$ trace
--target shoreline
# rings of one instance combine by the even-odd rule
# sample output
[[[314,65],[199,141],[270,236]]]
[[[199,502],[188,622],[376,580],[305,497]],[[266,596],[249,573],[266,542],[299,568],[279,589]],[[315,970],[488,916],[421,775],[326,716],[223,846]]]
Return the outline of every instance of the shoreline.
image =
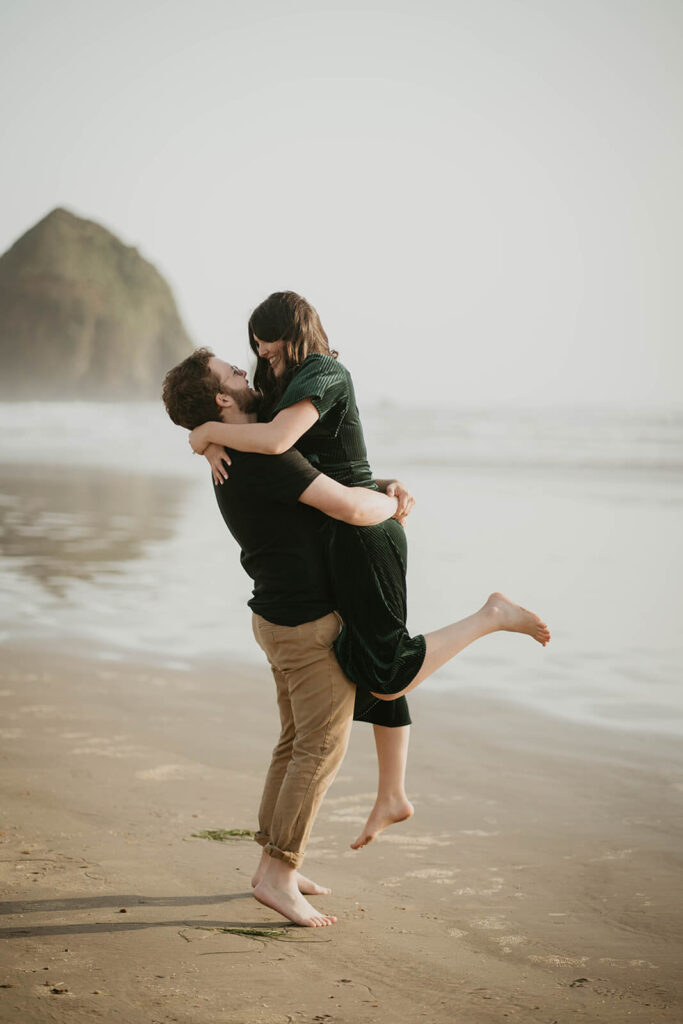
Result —
[[[560,705],[540,696],[543,691],[543,670],[535,669],[539,681],[537,694],[481,683],[481,679],[497,662],[495,658],[483,656],[478,649],[475,654],[467,651],[460,655],[458,665],[466,665],[465,679],[454,678],[453,669],[448,664],[433,678],[420,685],[420,698],[441,701],[441,712],[455,714],[457,701],[471,701],[489,704],[548,719],[550,730],[564,726],[632,737],[635,744],[645,747],[679,746],[683,733],[683,726],[678,709],[669,709],[654,704],[647,708],[637,708],[627,717],[623,713],[617,718],[573,709],[568,704]],[[180,652],[165,656],[159,650],[110,646],[105,653],[101,653],[101,642],[95,637],[83,637],[75,632],[63,634],[61,640],[52,635],[31,632],[32,644],[25,638],[20,641],[0,642],[0,653],[10,659],[30,655],[37,645],[47,653],[60,657],[70,656],[74,643],[78,645],[80,657],[102,668],[133,665],[150,670],[177,672],[187,675],[196,674],[202,677],[215,673],[251,676],[262,674],[264,662],[262,652],[252,644],[254,656],[251,660],[241,651],[233,658],[218,656],[214,653],[197,655]],[[656,725],[648,724],[653,713],[660,715]],[[604,701],[607,695],[603,692],[595,699]]]
[[[253,828],[262,778],[278,727],[268,668],[201,666],[193,674],[136,662],[108,662],[56,652],[7,648],[2,678],[3,794],[6,811],[2,847],[4,962],[0,993],[0,1019],[52,1020],[51,1000],[66,1001],[72,1019],[100,1018],[141,1024],[154,1020],[279,1024],[320,1018],[345,1024],[383,1019],[545,1022],[581,1013],[592,1024],[629,1021],[657,1024],[679,1020],[683,1004],[679,965],[683,948],[679,879],[683,793],[683,753],[678,742],[568,723],[501,701],[461,694],[445,708],[432,693],[414,694],[408,785],[416,817],[390,829],[364,851],[348,850],[372,803],[376,772],[371,730],[356,724],[347,758],[321,809],[304,870],[334,889],[319,905],[341,919],[320,935],[292,927],[252,899],[248,878],[257,858],[256,844],[192,838],[203,829]],[[218,931],[220,927],[277,929],[272,939]]]

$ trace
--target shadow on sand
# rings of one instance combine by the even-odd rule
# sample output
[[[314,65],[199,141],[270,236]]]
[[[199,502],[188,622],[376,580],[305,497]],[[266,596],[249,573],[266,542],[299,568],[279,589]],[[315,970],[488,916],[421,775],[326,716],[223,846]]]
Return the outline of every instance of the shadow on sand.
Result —
[[[158,927],[171,928],[231,929],[264,932],[271,930],[298,929],[296,925],[283,920],[254,922],[198,919],[182,919],[147,921],[136,921],[127,916],[126,920],[37,925],[20,925],[0,929],[0,938],[44,937],[54,935],[68,935],[125,932]],[[140,907],[188,907],[215,906],[238,900],[251,899],[251,891],[228,894],[186,897],[144,897],[128,894],[107,895],[92,897],[5,902],[0,904],[0,914],[15,914],[55,912],[66,913],[76,911],[116,908],[115,914],[125,907],[129,915]]]

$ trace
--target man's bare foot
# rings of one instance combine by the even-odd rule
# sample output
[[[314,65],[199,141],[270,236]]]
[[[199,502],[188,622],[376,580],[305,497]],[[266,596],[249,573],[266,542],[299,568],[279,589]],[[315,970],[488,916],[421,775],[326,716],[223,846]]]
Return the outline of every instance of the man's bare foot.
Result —
[[[356,840],[350,845],[352,849],[360,849],[372,842],[381,831],[391,825],[412,817],[414,813],[414,806],[404,797],[391,800],[377,800],[362,831]]]
[[[333,891],[329,888],[318,885],[317,883],[298,872],[296,874],[297,884],[299,892],[305,895],[328,895]],[[259,885],[264,874],[264,870],[260,865],[250,882],[253,888]]]
[[[279,888],[272,885],[266,880],[262,880],[254,889],[253,895],[260,903],[279,913],[295,924],[308,927],[319,927],[334,924],[337,920],[336,916],[325,915],[317,911],[299,891],[293,887]]]
[[[491,594],[482,609],[489,613],[497,624],[496,629],[527,634],[544,646],[549,642],[551,636],[548,626],[542,621],[538,615],[515,603],[501,593],[496,592]]]

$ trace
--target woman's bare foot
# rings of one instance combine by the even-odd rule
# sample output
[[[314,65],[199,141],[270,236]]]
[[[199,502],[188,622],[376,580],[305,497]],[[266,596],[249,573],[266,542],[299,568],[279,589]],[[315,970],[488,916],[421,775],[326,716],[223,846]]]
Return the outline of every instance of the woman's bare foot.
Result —
[[[299,892],[305,895],[327,895],[331,894],[332,889],[320,885],[298,872],[296,874],[297,885]],[[251,884],[254,889],[261,881],[264,872],[258,869],[252,878]]]
[[[528,634],[543,646],[549,642],[551,635],[547,625],[541,620],[539,616],[523,607],[516,604],[501,593],[495,592],[490,595],[482,610],[488,612],[496,624],[495,629]]]
[[[258,883],[254,890],[253,894],[259,902],[282,915],[295,924],[308,927],[319,927],[334,924],[337,920],[336,916],[322,914],[316,910],[294,886],[277,887],[264,879]]]
[[[355,841],[350,845],[352,849],[361,849],[373,841],[380,832],[389,826],[412,817],[414,813],[414,806],[405,798],[401,798],[377,800],[361,833]]]

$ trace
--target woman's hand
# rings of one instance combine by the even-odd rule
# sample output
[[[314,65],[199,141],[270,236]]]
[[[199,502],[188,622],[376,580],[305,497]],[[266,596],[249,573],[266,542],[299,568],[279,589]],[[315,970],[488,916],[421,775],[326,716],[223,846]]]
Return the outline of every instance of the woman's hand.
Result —
[[[415,500],[412,494],[401,481],[396,480],[391,482],[387,487],[386,492],[387,496],[392,497],[396,497],[398,504],[397,510],[393,517],[404,525],[404,520],[411,512],[415,504]]]
[[[203,453],[211,467],[213,480],[216,485],[220,485],[227,480],[229,475],[225,464],[231,465],[231,461],[224,447],[216,444],[210,443]]]
[[[189,439],[189,443],[193,450],[197,454],[204,454],[209,444],[208,433],[208,424],[205,423],[197,427],[190,432]]]

